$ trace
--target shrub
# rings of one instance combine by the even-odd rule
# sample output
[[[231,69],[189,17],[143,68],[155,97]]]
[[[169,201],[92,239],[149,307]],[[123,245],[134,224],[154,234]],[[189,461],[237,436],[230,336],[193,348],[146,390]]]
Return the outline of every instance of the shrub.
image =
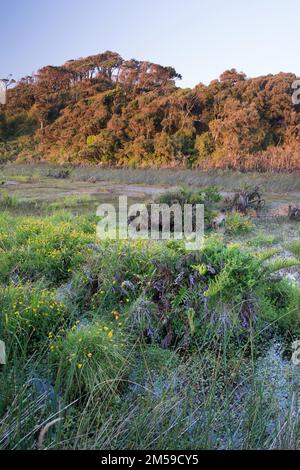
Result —
[[[71,222],[62,221],[56,224],[50,220],[44,221],[29,218],[25,219],[20,218],[12,224],[16,227],[14,231],[12,227],[7,227],[8,237],[4,239],[4,245],[0,253],[0,280],[5,281],[12,275],[25,278],[31,280],[37,280],[42,276],[49,281],[49,283],[56,284],[68,278],[73,269],[79,266],[84,259],[84,254],[83,247],[89,242],[94,241],[94,236],[88,234],[76,226],[76,219]]]
[[[71,173],[71,169],[67,168],[55,168],[53,169],[49,169],[49,170],[46,176],[50,178],[61,179],[66,179],[70,177]]]
[[[76,324],[68,331],[64,337],[56,337],[50,345],[52,353],[52,362],[57,372],[57,382],[60,388],[64,388],[67,397],[77,398],[85,394],[90,394],[94,397],[108,393],[114,393],[127,372],[129,363],[125,346],[120,333],[111,329],[107,326],[97,322],[92,325],[86,325]]]
[[[216,271],[216,275],[209,282],[208,288],[204,294],[208,297],[220,297],[225,301],[238,304],[241,300],[249,297],[251,293],[261,282],[263,274],[260,261],[250,254],[244,251],[241,251],[238,246],[233,245],[234,246],[224,247],[222,251],[219,251],[218,259],[216,259],[214,264]]]
[[[186,188],[182,188],[177,191],[171,191],[163,193],[156,199],[158,203],[171,205],[176,202],[182,206],[185,204],[207,204],[219,202],[221,198],[220,195],[215,187],[211,186],[206,188],[202,190],[190,190]]]
[[[29,354],[41,349],[45,346],[49,333],[54,334],[59,328],[63,326],[66,318],[66,310],[63,304],[57,300],[54,292],[38,287],[26,286],[8,286],[0,290],[0,321],[1,337],[7,342],[8,352],[18,351]]]
[[[214,205],[222,199],[220,195],[215,187],[211,186],[206,188],[202,190],[190,190],[186,188],[182,188],[177,191],[172,191],[163,193],[157,198],[156,202],[162,204],[166,204],[170,206],[174,204],[179,204],[183,211],[185,204],[190,204],[194,205],[199,204],[204,204],[204,212],[205,222],[208,226],[210,224],[215,214],[213,211]]]
[[[228,215],[226,219],[226,232],[230,235],[234,235],[245,234],[250,232],[254,229],[254,225],[250,218],[246,216],[244,216],[237,212],[233,212],[233,213]]]
[[[284,279],[270,279],[265,281],[265,283],[259,287],[257,298],[262,318],[263,318],[271,322],[274,329],[277,327],[286,335],[291,335],[297,338],[300,332],[300,291],[299,287],[292,286],[289,282]]]

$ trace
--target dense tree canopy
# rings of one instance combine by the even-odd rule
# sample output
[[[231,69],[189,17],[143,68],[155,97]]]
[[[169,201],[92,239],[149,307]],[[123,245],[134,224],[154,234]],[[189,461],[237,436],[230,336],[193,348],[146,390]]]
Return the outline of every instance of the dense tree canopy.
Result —
[[[182,78],[173,68],[138,60],[123,60],[118,53],[109,51],[76,60],[71,60],[61,66],[45,66],[37,74],[21,79],[14,88],[9,90],[7,105],[0,110],[0,159],[16,158],[20,161],[29,160],[44,160],[63,163],[95,163],[124,166],[184,166],[199,168],[236,168],[244,170],[270,170],[282,171],[300,169],[300,111],[292,102],[292,83],[296,78],[294,74],[283,73],[248,79],[245,74],[234,69],[228,70],[207,86],[200,83],[193,89],[180,89],[175,83]]]

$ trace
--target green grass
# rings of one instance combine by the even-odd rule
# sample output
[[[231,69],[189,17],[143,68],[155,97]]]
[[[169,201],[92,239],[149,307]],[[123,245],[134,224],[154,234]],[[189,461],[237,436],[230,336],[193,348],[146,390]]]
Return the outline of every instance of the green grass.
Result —
[[[0,200],[0,206],[2,210],[12,209],[17,207],[20,206],[21,202],[15,195],[11,195],[6,192],[2,192]]]
[[[0,449],[35,449],[37,437],[42,427],[60,417],[46,434],[41,446],[45,449],[283,449],[297,449],[299,445],[299,408],[295,399],[295,387],[299,378],[298,368],[291,363],[292,343],[300,335],[300,288],[282,277],[282,273],[299,270],[297,239],[287,245],[294,257],[285,259],[281,253],[286,247],[286,232],[298,236],[298,226],[287,225],[283,219],[273,224],[233,214],[227,220],[225,235],[209,233],[202,248],[188,253],[181,241],[152,242],[144,241],[100,241],[96,239],[97,217],[92,213],[78,214],[76,207],[91,202],[73,195],[55,203],[49,211],[40,215],[40,206],[31,207],[31,216],[17,212],[14,204],[8,205],[0,215],[0,339],[6,343],[7,364],[0,367]],[[142,173],[114,170],[95,170],[105,178],[142,178]],[[64,182],[69,185],[71,178],[88,178],[90,169],[73,169]],[[33,172],[54,177],[48,167]],[[203,178],[207,176],[184,172],[184,178]],[[24,180],[31,175],[26,167],[22,168]],[[160,178],[172,178],[171,173],[165,173]],[[286,184],[289,175],[281,175]],[[218,181],[219,174],[211,177]]]
[[[298,258],[300,258],[300,240],[295,240],[295,241],[290,243],[286,245],[287,249]]]
[[[247,242],[248,245],[252,247],[257,247],[257,248],[261,247],[272,246],[276,241],[276,239],[274,235],[270,235],[262,233],[260,233],[254,237],[249,239]]]
[[[53,202],[48,205],[48,208],[52,210],[62,209],[66,208],[75,207],[79,205],[83,205],[88,204],[91,202],[91,197],[89,194],[85,194],[79,195],[75,194],[73,195],[65,196],[65,197],[57,201]]]

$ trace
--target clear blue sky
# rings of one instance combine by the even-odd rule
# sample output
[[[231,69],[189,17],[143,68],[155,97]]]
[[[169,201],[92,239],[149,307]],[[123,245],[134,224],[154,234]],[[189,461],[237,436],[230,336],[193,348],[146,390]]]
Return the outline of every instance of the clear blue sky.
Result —
[[[223,70],[234,67],[252,76],[282,71],[300,74],[300,4],[299,0],[116,0],[16,0],[12,2],[1,0],[0,61],[0,78],[12,73],[16,79],[33,72],[45,65],[59,65],[70,59],[108,50],[117,51],[126,59],[133,58],[174,66],[183,76],[182,86],[193,86],[201,81],[206,83],[219,76]]]

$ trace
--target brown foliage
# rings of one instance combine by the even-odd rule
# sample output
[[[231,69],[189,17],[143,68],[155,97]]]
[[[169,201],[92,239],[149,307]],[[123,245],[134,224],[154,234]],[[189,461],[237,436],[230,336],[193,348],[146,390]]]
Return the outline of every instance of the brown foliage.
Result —
[[[193,89],[181,89],[176,87],[175,80],[182,78],[173,68],[134,59],[125,61],[116,52],[107,52],[71,61],[59,67],[45,66],[36,75],[22,79],[8,94],[8,103],[0,118],[0,141],[18,141],[26,136],[32,136],[32,153],[50,161],[78,163],[89,162],[111,165],[138,166],[174,166],[265,171],[289,171],[300,169],[299,109],[293,105],[291,85],[296,75],[283,73],[248,79],[241,71],[228,70],[207,86],[200,84]]]

